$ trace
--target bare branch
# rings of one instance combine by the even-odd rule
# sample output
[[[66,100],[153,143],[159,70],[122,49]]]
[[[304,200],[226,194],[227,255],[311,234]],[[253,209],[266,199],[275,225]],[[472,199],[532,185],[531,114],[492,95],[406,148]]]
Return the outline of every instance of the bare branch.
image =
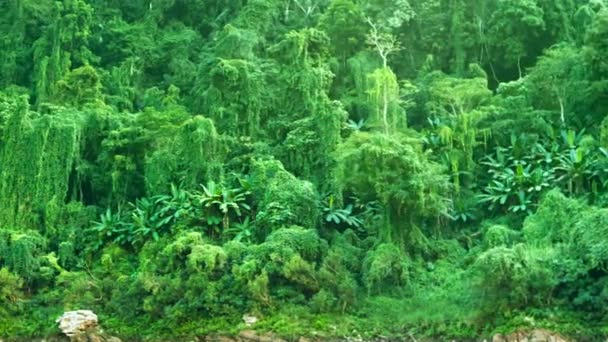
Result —
[[[367,43],[373,46],[383,60],[383,65],[386,69],[388,60],[388,56],[393,53],[401,50],[401,46],[397,40],[394,36],[388,33],[383,33],[379,31],[377,27],[370,18],[366,18],[367,21],[371,28],[369,33],[367,36]]]
[[[305,15],[307,17],[311,15],[315,10],[317,8],[317,4],[316,3],[313,5],[309,5],[306,7],[305,7],[301,4],[299,0],[294,0],[294,1],[296,4]]]

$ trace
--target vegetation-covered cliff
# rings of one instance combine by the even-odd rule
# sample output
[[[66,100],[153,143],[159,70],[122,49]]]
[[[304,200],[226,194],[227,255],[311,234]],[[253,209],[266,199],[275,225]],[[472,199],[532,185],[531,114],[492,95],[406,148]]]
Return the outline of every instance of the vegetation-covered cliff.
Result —
[[[104,327],[127,340],[182,337],[239,331],[244,313],[260,318],[254,327],[289,337],[307,335],[469,338],[529,326],[551,329],[578,339],[597,339],[608,334],[608,86],[608,1],[596,0],[6,0],[0,1],[0,337],[46,336],[57,332],[54,321],[64,310],[91,309],[98,314]]]

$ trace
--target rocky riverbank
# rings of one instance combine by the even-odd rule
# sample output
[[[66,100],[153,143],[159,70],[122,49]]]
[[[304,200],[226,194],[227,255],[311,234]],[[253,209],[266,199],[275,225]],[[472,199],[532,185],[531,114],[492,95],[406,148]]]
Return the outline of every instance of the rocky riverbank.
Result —
[[[417,338],[412,335],[400,338],[393,338],[379,337],[372,339],[365,339],[360,337],[320,338],[303,337],[286,339],[276,334],[257,332],[253,328],[258,319],[254,316],[244,315],[243,320],[251,329],[244,330],[236,335],[228,335],[218,334],[179,340],[186,342],[330,342],[338,341],[351,342],[378,342],[401,341],[421,342],[444,341],[456,342],[457,340],[436,338]],[[28,342],[122,342],[120,338],[104,333],[99,324],[97,315],[89,310],[67,311],[55,321],[63,335],[37,340],[28,340]],[[544,329],[523,329],[509,334],[496,334],[490,338],[475,340],[481,342],[567,342],[572,341],[561,335]],[[22,339],[0,339],[0,342],[26,341]]]
[[[157,342],[173,342],[177,341],[188,342],[390,342],[394,341],[415,342],[433,342],[437,341],[460,342],[464,342],[461,340],[446,339],[436,338],[417,338],[413,336],[400,338],[390,338],[380,337],[372,339],[365,339],[360,337],[324,338],[316,338],[300,337],[296,339],[285,339],[273,333],[262,333],[251,330],[245,330],[234,336],[225,335],[219,334],[187,339],[154,341]],[[467,342],[565,342],[574,341],[552,332],[540,329],[521,331],[505,335],[501,334],[496,334],[491,338],[472,340],[467,340]],[[46,338],[34,339],[0,339],[0,342],[122,342],[116,337],[107,335],[100,331],[89,331],[75,336],[69,337],[65,335]]]
[[[542,329],[534,329],[532,330],[524,330],[505,335],[501,334],[496,334],[490,339],[480,339],[477,341],[490,342],[568,342],[572,341],[556,333]],[[197,341],[214,342],[289,342],[272,333],[259,333],[253,330],[245,330],[238,334],[238,336],[224,336],[220,335],[214,336],[208,336],[202,339],[195,340]],[[444,341],[457,342],[456,340],[435,338],[433,339],[417,339],[413,336],[396,339],[379,337],[371,340],[358,337],[338,338],[332,339],[322,338],[324,339],[300,337],[295,341],[300,342],[318,342],[333,341],[356,342],[381,342],[398,341],[419,342]]]

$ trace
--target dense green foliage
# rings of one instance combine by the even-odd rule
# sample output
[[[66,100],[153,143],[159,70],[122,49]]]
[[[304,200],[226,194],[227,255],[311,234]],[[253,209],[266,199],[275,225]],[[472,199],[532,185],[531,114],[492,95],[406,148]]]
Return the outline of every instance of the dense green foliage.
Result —
[[[46,336],[57,333],[54,319],[65,310],[93,309],[106,329],[129,340],[190,337],[214,332],[234,333],[243,328],[243,313],[261,318],[254,328],[294,337],[304,335],[468,338],[524,327],[546,327],[580,339],[597,340],[608,333],[608,6],[607,0],[147,0],[0,0],[0,337]]]

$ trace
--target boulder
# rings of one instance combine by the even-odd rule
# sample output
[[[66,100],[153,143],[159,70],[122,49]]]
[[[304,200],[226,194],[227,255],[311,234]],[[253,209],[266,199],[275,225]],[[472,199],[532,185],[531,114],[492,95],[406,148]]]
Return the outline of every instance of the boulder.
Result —
[[[103,334],[98,323],[98,316],[89,310],[78,310],[66,312],[55,321],[59,324],[59,329],[67,336],[68,336],[71,342],[121,342],[121,340],[115,337]]]
[[[55,321],[59,324],[59,329],[66,335],[69,337],[75,336],[86,332],[98,329],[98,318],[96,314],[89,310],[79,310],[73,311],[66,312]]]
[[[533,329],[535,330],[518,331],[507,335],[499,334],[494,335],[491,342],[568,342],[568,340],[562,336],[556,333],[551,332],[547,330],[541,329]]]
[[[237,340],[241,342],[286,342],[286,341],[273,334],[259,334],[253,330],[243,330],[238,334]]]
[[[204,338],[204,341],[207,342],[237,342],[237,339],[234,337],[223,335],[209,335]]]

